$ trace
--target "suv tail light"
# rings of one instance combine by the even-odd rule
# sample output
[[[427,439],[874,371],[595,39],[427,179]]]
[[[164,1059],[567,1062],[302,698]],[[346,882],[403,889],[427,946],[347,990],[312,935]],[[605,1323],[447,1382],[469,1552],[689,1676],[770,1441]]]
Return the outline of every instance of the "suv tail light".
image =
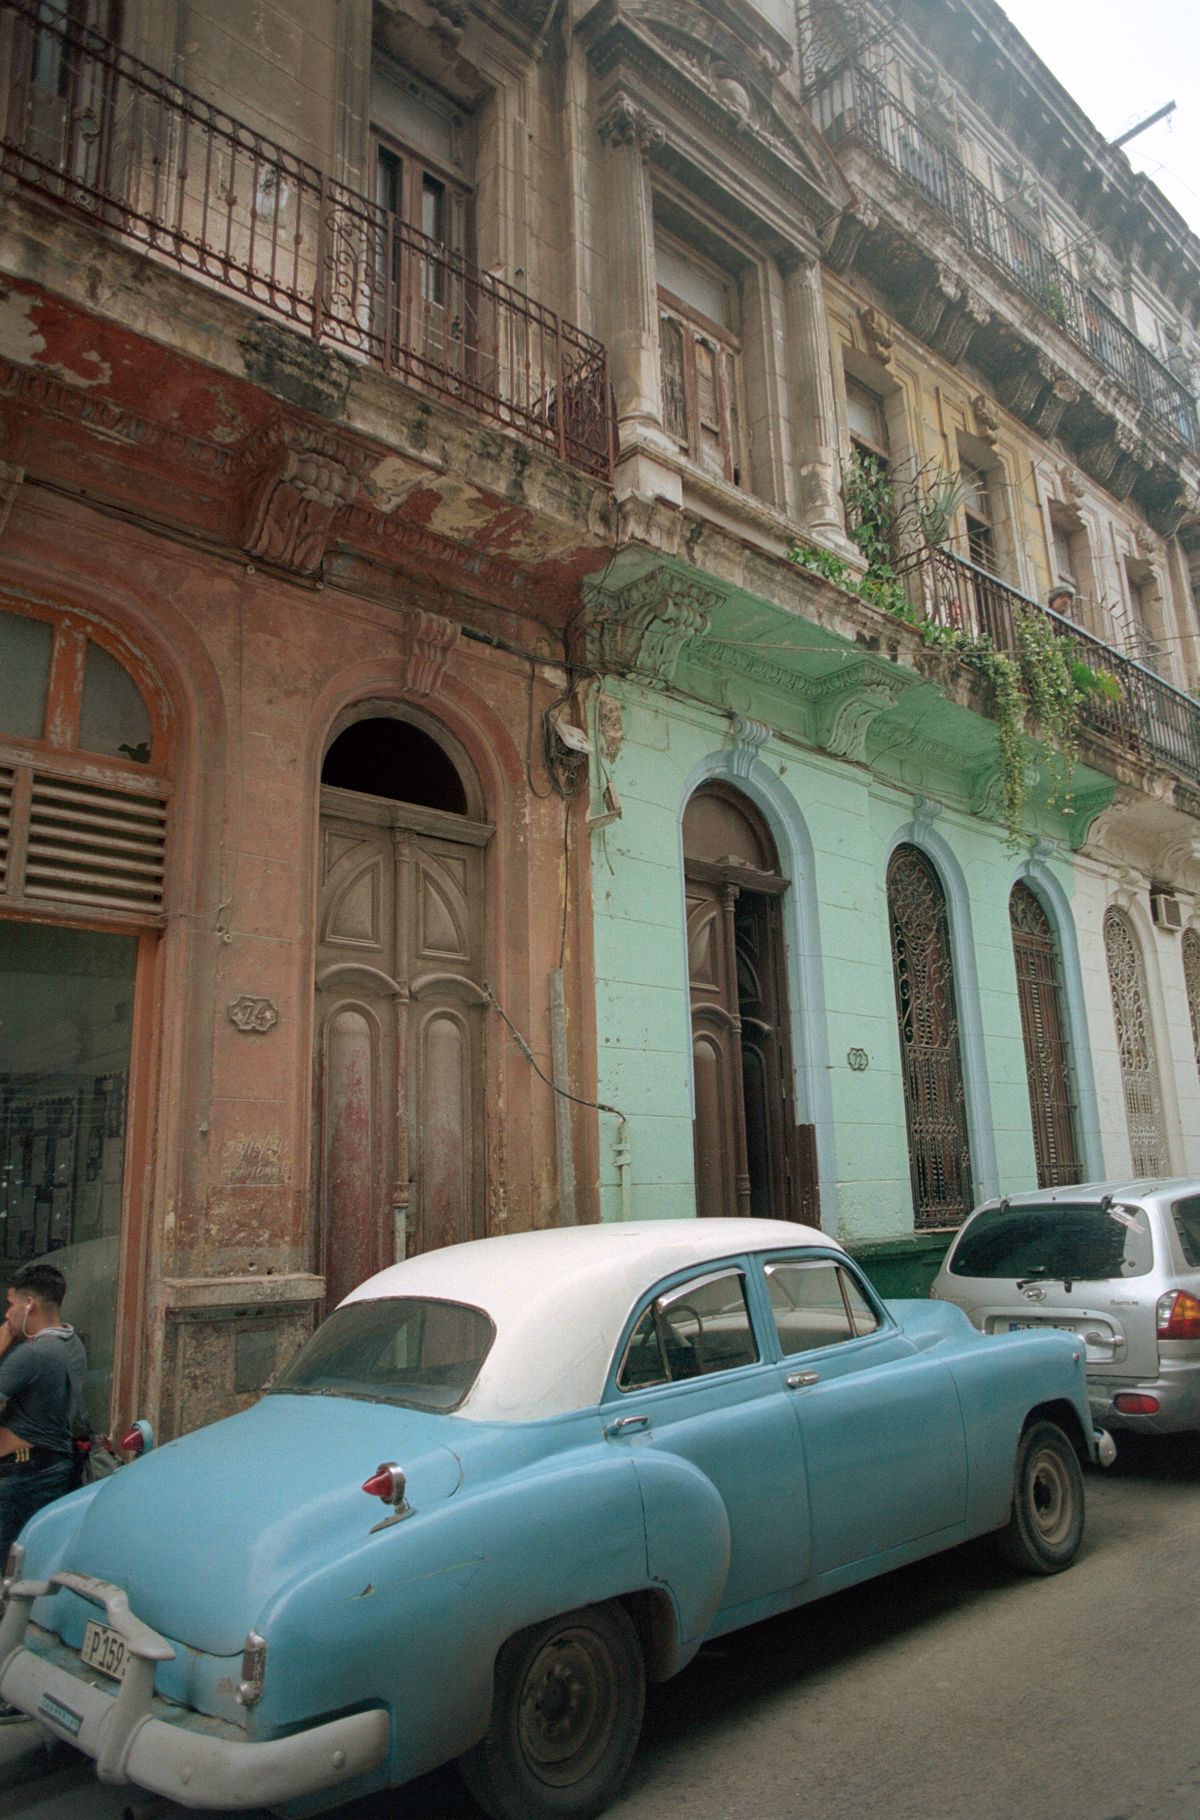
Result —
[[[1157,1337],[1162,1340],[1200,1340],[1200,1300],[1183,1290],[1172,1290],[1160,1297],[1157,1304],[1156,1315]]]

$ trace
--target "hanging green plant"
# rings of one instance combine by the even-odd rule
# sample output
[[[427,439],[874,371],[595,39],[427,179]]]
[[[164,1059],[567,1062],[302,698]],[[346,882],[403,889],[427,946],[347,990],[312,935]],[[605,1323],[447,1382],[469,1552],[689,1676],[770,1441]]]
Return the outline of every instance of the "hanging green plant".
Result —
[[[1010,848],[1015,850],[1021,845],[1026,789],[1026,757],[1024,733],[1024,721],[1027,704],[1018,663],[1008,655],[996,650],[989,639],[983,638],[963,653],[964,659],[982,674],[990,685],[993,699],[993,715],[1000,757],[1002,818]]]
[[[1077,763],[1081,696],[1071,671],[1076,652],[1073,642],[1059,634],[1050,620],[1035,611],[1022,611],[1015,616],[1017,655],[1024,689],[1040,729],[1047,736],[1054,754],[1056,778],[1054,798],[1062,797]]]

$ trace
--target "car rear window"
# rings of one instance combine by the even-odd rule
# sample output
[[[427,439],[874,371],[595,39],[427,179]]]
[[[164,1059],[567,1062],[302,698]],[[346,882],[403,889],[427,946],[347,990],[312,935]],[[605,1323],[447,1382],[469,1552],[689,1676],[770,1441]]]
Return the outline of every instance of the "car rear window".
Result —
[[[1192,1195],[1174,1202],[1172,1210],[1176,1230],[1186,1264],[1193,1268],[1200,1268],[1200,1195]]]
[[[1115,1203],[1107,1209],[1097,1205],[1002,1206],[979,1213],[964,1230],[949,1262],[950,1275],[976,1278],[1085,1281],[1124,1278],[1149,1273],[1154,1258],[1148,1220],[1144,1209]]]
[[[381,1298],[342,1305],[324,1322],[271,1384],[270,1393],[338,1396],[389,1403],[436,1412],[452,1410],[462,1402],[475,1381],[494,1336],[493,1322],[481,1309],[453,1302],[414,1298]]]

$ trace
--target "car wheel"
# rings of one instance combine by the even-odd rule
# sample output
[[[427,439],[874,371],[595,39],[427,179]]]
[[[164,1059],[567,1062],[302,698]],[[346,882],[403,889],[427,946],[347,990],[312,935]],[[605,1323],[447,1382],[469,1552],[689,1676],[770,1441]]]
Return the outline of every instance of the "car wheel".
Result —
[[[1076,1454],[1063,1430],[1050,1421],[1038,1421],[1026,1429],[1017,1452],[1013,1501],[1009,1521],[998,1536],[998,1545],[1006,1561],[1026,1572],[1045,1575],[1059,1572],[1071,1564],[1081,1544],[1084,1526],[1084,1494],[1082,1474]]]
[[[462,1776],[475,1800],[496,1820],[589,1820],[609,1806],[628,1770],[640,1733],[645,1691],[644,1663],[636,1631],[624,1608],[613,1604],[583,1608],[521,1632],[504,1645],[497,1659],[491,1720],[483,1739],[459,1761]]]

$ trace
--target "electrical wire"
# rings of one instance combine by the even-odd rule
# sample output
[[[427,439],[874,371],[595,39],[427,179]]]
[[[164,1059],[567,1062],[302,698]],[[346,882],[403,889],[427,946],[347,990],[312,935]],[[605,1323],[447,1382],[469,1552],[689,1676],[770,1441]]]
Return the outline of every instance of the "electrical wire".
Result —
[[[540,1079],[556,1094],[574,1104],[606,1113],[624,1121],[626,1116],[620,1109],[608,1103],[595,1101],[574,1094],[559,1086],[541,1068],[529,1044],[497,998],[489,982],[483,981],[483,991],[509,1030],[518,1048]]]

